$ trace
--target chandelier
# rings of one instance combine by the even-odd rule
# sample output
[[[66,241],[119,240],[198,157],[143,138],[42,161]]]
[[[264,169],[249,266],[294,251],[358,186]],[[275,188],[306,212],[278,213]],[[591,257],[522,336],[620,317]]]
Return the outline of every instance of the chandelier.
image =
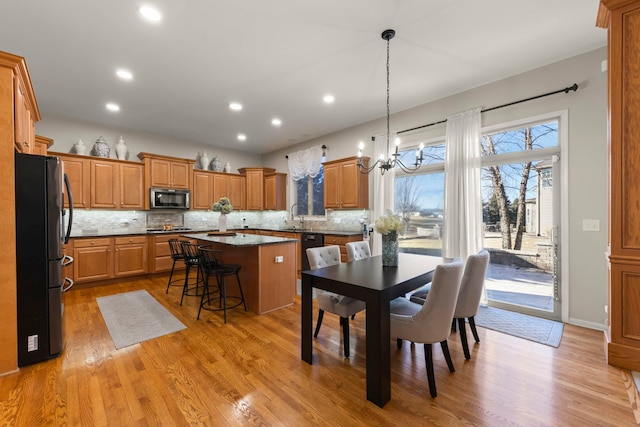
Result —
[[[400,138],[395,138],[395,150],[391,157],[385,159],[385,154],[381,154],[378,160],[370,167],[366,167],[363,162],[363,158],[364,142],[359,142],[358,161],[358,166],[361,173],[370,173],[378,166],[382,175],[388,170],[397,166],[407,173],[413,173],[422,165],[424,144],[421,143],[415,154],[415,162],[411,165],[407,165],[400,159],[400,155],[398,149],[400,142]],[[395,35],[395,30],[391,29],[387,29],[382,32],[381,36],[387,43],[386,74],[386,153],[389,153],[389,146],[391,137],[390,132],[390,74],[389,69],[390,45],[390,41]],[[371,139],[375,142],[375,136]]]

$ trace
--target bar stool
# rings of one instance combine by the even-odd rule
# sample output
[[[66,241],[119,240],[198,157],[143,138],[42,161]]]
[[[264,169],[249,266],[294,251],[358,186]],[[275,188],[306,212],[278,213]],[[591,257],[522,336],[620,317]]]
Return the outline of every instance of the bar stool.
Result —
[[[198,249],[198,245],[187,241],[181,241],[181,245],[186,269],[182,295],[180,305],[182,305],[184,296],[198,296],[202,295],[200,287],[200,283],[204,284],[204,276],[202,273],[202,260]],[[196,268],[196,280],[190,282],[189,279],[190,270],[194,267]]]
[[[231,309],[237,307],[242,304],[246,312],[247,310],[243,292],[240,281],[239,275],[240,265],[234,264],[224,264],[222,257],[222,251],[214,249],[210,247],[200,246],[199,250],[202,262],[202,267],[204,274],[204,290],[202,294],[200,306],[197,318],[199,320],[201,310],[217,311],[222,310],[224,314],[224,323],[227,324],[227,309]],[[226,277],[231,275],[235,275],[240,293],[240,296],[227,296]],[[216,277],[218,289],[213,291],[211,289],[209,280],[212,276]],[[237,302],[229,307],[227,304],[227,299],[231,299]],[[218,301],[218,307],[214,308],[211,304],[213,302]],[[217,296],[212,297],[215,293]]]
[[[182,248],[182,242],[187,242],[177,239],[169,239],[168,242],[170,250],[171,257],[173,262],[168,281],[166,292],[168,295],[169,288],[172,286],[179,286],[184,287],[182,279],[178,279],[174,280],[173,276],[176,263],[180,261],[184,262],[185,257]]]

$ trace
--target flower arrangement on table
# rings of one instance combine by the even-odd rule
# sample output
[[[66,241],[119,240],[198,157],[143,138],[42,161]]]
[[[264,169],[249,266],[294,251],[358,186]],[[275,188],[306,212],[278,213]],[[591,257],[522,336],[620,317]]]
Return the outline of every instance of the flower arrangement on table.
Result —
[[[394,214],[391,210],[387,210],[385,216],[378,218],[375,222],[375,230],[383,235],[387,235],[391,233],[402,234],[406,228],[406,224],[404,220],[398,215]]]
[[[398,267],[398,235],[404,233],[406,227],[406,223],[399,215],[395,215],[392,211],[387,210],[386,215],[380,218],[375,221],[375,230],[382,235],[382,263],[383,267]]]
[[[229,198],[225,197],[223,197],[219,199],[219,201],[214,203],[211,208],[214,212],[219,212],[224,215],[228,214],[233,211],[233,207],[230,202]]]

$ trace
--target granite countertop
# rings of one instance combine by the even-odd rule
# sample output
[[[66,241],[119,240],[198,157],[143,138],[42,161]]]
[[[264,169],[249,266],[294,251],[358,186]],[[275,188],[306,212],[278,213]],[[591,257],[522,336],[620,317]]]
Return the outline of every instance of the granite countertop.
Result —
[[[182,237],[207,241],[239,247],[258,246],[262,245],[277,244],[289,242],[297,242],[297,239],[251,234],[238,233],[233,236],[223,236],[209,235],[206,233],[186,233],[180,235]]]
[[[203,230],[203,229],[157,231],[152,231],[142,230],[134,231],[126,229],[116,230],[111,229],[107,230],[100,229],[80,230],[76,231],[72,229],[70,237],[74,238],[109,237],[140,235],[172,234],[189,233],[203,233],[212,230],[210,229]],[[342,230],[316,230],[310,229],[306,230],[286,228],[272,228],[250,228],[246,230],[259,230],[298,233],[317,233],[326,235],[330,234],[335,235],[350,236],[362,234],[361,230],[356,231]],[[231,229],[230,231],[241,233],[243,229]],[[261,236],[265,238],[270,236]]]

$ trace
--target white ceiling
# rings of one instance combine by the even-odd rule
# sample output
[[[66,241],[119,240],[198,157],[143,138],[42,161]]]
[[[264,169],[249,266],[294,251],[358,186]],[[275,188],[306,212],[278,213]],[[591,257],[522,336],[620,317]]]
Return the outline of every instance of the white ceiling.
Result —
[[[163,13],[163,22],[154,25],[143,21],[136,12],[140,2],[127,0],[90,1],[86,0],[1,0],[0,5],[0,50],[26,57],[41,114],[64,116],[261,154],[385,116],[385,69],[386,43],[379,35],[388,27],[397,30],[391,45],[391,113],[396,112],[607,45],[605,30],[594,27],[599,0],[188,0],[150,0]],[[130,68],[135,80],[125,83],[114,77],[117,67]],[[106,102],[117,102],[122,110],[116,114],[105,111]],[[324,93],[332,93],[337,99],[331,107],[321,103]],[[230,101],[240,101],[245,107],[240,113],[228,110]],[[284,124],[275,129],[269,121],[277,115]],[[246,133],[248,140],[242,144],[236,140],[237,133]]]

